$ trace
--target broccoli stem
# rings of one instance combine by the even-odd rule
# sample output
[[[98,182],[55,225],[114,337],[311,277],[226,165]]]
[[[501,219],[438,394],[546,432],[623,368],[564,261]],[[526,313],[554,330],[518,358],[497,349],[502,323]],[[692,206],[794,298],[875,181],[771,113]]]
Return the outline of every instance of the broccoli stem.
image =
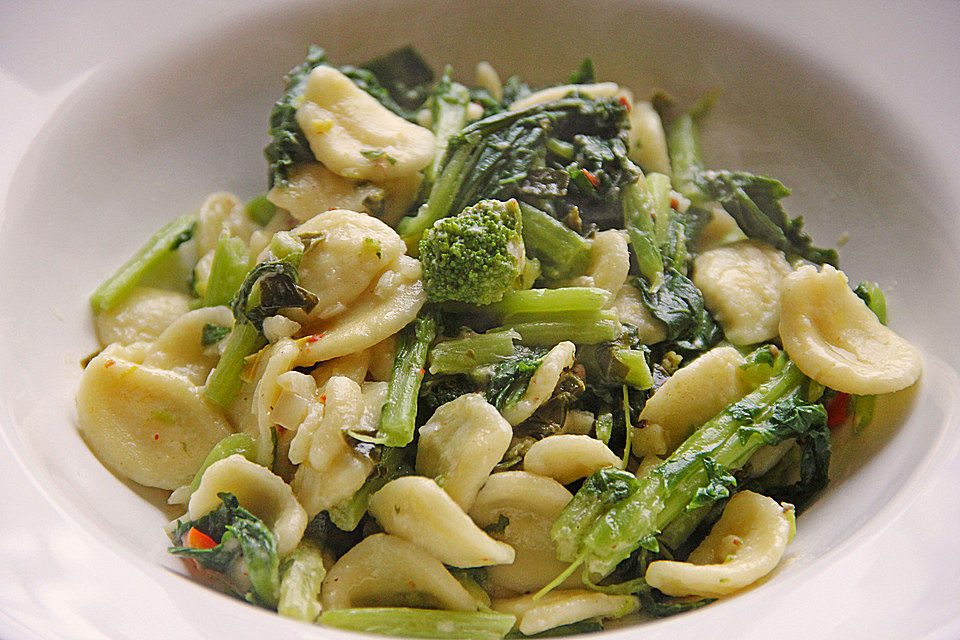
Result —
[[[514,340],[520,339],[520,335],[514,331],[494,331],[441,342],[434,346],[429,353],[429,373],[434,374],[447,374],[468,373],[477,367],[494,363],[511,358],[515,354]]]
[[[577,558],[567,555],[564,560],[582,562],[595,574],[607,575],[638,547],[657,543],[653,537],[684,511],[701,489],[711,484],[704,458],[710,458],[721,468],[732,470],[740,468],[756,450],[768,442],[757,433],[742,439],[738,431],[743,425],[743,417],[737,409],[750,406],[754,424],[761,424],[768,420],[781,400],[792,400],[806,378],[793,363],[784,363],[780,371],[754,391],[703,425],[674,452],[667,460],[641,479],[639,489],[628,498],[618,503],[596,520],[580,541]]]
[[[232,403],[241,386],[241,380],[240,375],[245,367],[245,358],[256,351],[259,346],[265,342],[260,333],[250,322],[243,320],[237,322],[227,339],[224,349],[216,366],[207,380],[204,390],[205,397],[221,406],[226,407]]]
[[[679,190],[687,196],[688,186],[691,177],[703,168],[703,161],[700,142],[699,119],[688,113],[683,113],[675,118],[667,133],[667,146],[673,172],[677,178]]]
[[[330,508],[328,512],[331,521],[335,526],[344,531],[355,531],[367,509],[370,497],[390,481],[399,477],[410,474],[414,471],[404,462],[404,450],[400,448],[386,447],[376,470],[353,495]]]
[[[143,278],[168,255],[193,236],[197,223],[194,215],[184,215],[170,222],[158,231],[116,272],[99,286],[89,299],[95,313],[111,309],[124,299]]]
[[[278,207],[268,200],[266,194],[261,194],[248,202],[246,206],[246,212],[249,218],[261,226],[267,225],[272,219]]]
[[[639,180],[623,188],[624,227],[640,272],[651,290],[657,290],[663,282],[664,262],[655,236],[655,221],[657,217],[657,202],[647,185],[645,178]]]
[[[438,220],[449,215],[454,200],[465,178],[472,149],[468,147],[460,147],[449,159],[433,184],[426,202],[414,216],[401,219],[397,226],[398,233],[404,240],[411,254],[418,252],[419,242],[424,232]]]
[[[326,572],[323,562],[323,553],[320,546],[308,538],[303,538],[288,559],[280,567],[281,577],[277,610],[280,615],[309,622],[313,622],[319,614],[321,609],[319,598],[322,582]]]
[[[500,640],[511,630],[516,621],[515,616],[491,611],[478,611],[474,612],[408,608],[404,607],[384,607],[329,610],[322,613],[319,620],[321,624],[347,630],[401,637],[432,638],[444,640],[449,639],[470,638],[476,640]]]
[[[464,128],[467,122],[467,106],[471,100],[468,89],[461,84],[449,81],[449,67],[442,78],[440,91],[431,96],[429,106],[433,122],[432,128],[436,140],[434,162],[425,170],[425,180],[432,184],[441,170],[450,138]]]
[[[533,289],[507,292],[501,301],[488,307],[495,313],[505,317],[537,316],[547,313],[592,312],[601,310],[609,300],[610,293],[602,289],[587,287],[566,287],[554,289]]]
[[[252,462],[256,462],[256,443],[250,435],[242,433],[236,433],[225,437],[213,447],[204,460],[189,486],[190,495],[198,488],[204,472],[213,463],[239,453]]]
[[[637,389],[644,390],[653,387],[653,377],[648,365],[645,352],[638,350],[618,348],[613,350],[612,354],[614,358],[627,368],[627,372],[624,377],[624,381],[631,386]]]
[[[614,340],[620,335],[621,327],[616,310],[609,309],[598,311],[576,312],[552,312],[540,314],[524,314],[505,318],[504,327],[515,331],[521,336],[520,343],[533,346],[551,346],[563,341],[570,341],[576,344],[596,344]]]
[[[202,306],[209,307],[229,304],[242,284],[249,270],[249,256],[246,244],[240,238],[232,237],[226,231],[221,234],[215,250],[210,273],[202,299]]]
[[[389,385],[388,396],[381,413],[376,442],[392,447],[403,447],[413,441],[419,391],[424,374],[427,354],[430,346],[436,336],[437,320],[433,313],[429,312],[420,316],[400,333],[392,375]]]
[[[522,218],[522,235],[527,253],[540,260],[544,275],[551,280],[563,280],[582,273],[586,270],[590,260],[591,248],[589,242],[580,235],[546,212],[524,203],[520,203]]]

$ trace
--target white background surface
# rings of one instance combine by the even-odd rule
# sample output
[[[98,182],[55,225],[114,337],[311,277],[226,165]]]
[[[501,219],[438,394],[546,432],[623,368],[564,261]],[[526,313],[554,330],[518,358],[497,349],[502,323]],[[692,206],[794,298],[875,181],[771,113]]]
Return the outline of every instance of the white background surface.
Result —
[[[960,455],[953,445],[939,451],[936,475],[919,489],[905,508],[889,512],[884,523],[873,522],[871,531],[790,583],[802,598],[776,584],[757,597],[748,623],[723,613],[721,604],[700,638],[791,637],[794,626],[803,626],[807,638],[960,638],[960,574],[956,557],[960,523]],[[0,633],[0,638],[168,638],[207,637],[208,625],[194,626],[202,617],[206,591],[183,580],[157,579],[149,562],[129,564],[107,540],[98,539],[47,502],[6,447],[0,446]],[[960,203],[960,2],[813,2],[745,0],[704,4],[711,13],[760,26],[764,31],[803,48],[809,56],[855,84],[865,94],[883,103],[943,175],[942,192],[931,196],[944,203]],[[144,42],[157,43],[261,7],[255,2],[7,2],[0,4],[0,200],[5,203],[10,178],[38,130],[59,105],[102,65],[136,53]],[[221,626],[223,638],[256,637],[251,631],[264,614],[241,604],[227,603],[219,609],[231,613]],[[314,637],[332,633],[288,623],[286,630],[291,637]],[[944,358],[957,366],[958,346],[948,344]],[[648,629],[647,637],[660,637],[673,627],[666,625]]]

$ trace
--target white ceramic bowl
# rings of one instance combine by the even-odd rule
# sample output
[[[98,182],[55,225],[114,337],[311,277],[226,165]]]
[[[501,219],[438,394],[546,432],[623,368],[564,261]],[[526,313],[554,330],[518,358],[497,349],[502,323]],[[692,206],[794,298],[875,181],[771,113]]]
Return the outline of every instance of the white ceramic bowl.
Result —
[[[805,215],[811,235],[827,246],[849,233],[840,261],[853,280],[877,279],[887,293],[893,326],[925,352],[925,374],[917,390],[903,394],[860,441],[859,454],[837,461],[837,480],[802,518],[786,561],[764,585],[702,610],[644,626],[645,637],[861,637],[867,629],[881,637],[910,637],[950,627],[960,615],[956,583],[933,592],[926,583],[960,570],[960,562],[947,554],[960,514],[949,494],[937,505],[937,492],[952,488],[958,444],[956,302],[960,297],[957,183],[939,154],[929,152],[888,102],[860,88],[854,71],[824,65],[800,42],[783,40],[769,22],[725,17],[694,5],[618,1],[514,2],[463,1],[453,6],[424,1],[363,0],[237,8],[229,20],[163,26],[170,38],[149,38],[137,52],[124,40],[124,55],[87,73],[35,136],[13,173],[0,227],[0,433],[6,445],[1,486],[18,521],[0,521],[0,605],[0,630],[8,637],[209,637],[230,638],[350,636],[277,618],[183,579],[183,566],[167,554],[157,493],[125,484],[101,466],[77,435],[73,400],[82,357],[96,348],[87,300],[88,293],[162,223],[196,207],[206,192],[227,188],[249,198],[264,189],[266,172],[261,153],[269,108],[281,89],[280,78],[315,41],[340,63],[358,62],[399,45],[414,42],[434,65],[451,64],[468,80],[475,61],[485,58],[503,73],[517,73],[536,84],[557,81],[590,53],[601,76],[642,91],[658,86],[688,101],[715,87],[724,95],[708,123],[705,144],[709,166],[769,173],[795,189],[787,211]],[[610,631],[609,637],[629,637],[633,631]]]

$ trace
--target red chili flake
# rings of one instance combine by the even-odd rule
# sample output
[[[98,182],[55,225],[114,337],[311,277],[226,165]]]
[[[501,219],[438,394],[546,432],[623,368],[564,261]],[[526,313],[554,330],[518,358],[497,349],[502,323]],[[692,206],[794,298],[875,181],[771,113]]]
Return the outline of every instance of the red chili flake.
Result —
[[[585,170],[582,170],[583,175],[590,181],[594,188],[599,188],[599,181],[597,177],[590,172]]]
[[[320,397],[320,401],[321,403],[325,403],[326,401],[326,396],[325,394]]]
[[[114,365],[115,364],[115,360],[111,359],[107,359],[104,365],[104,369]]]
[[[629,112],[632,108],[628,100],[624,96],[620,96],[619,101],[622,105],[626,107],[627,111]]]
[[[419,375],[421,376],[425,375],[425,370],[424,368],[420,368],[418,371]]]
[[[154,436],[154,440],[159,440],[159,434],[155,434]]]
[[[850,396],[845,393],[839,393],[826,405],[827,417],[827,427],[834,428],[844,423],[847,418]]]
[[[670,207],[675,210],[678,210],[680,205],[679,198],[675,195],[671,195],[670,202]]]
[[[321,338],[325,336],[325,332],[321,332],[321,333],[308,336],[304,339],[305,343],[310,344],[314,343],[321,339]]]

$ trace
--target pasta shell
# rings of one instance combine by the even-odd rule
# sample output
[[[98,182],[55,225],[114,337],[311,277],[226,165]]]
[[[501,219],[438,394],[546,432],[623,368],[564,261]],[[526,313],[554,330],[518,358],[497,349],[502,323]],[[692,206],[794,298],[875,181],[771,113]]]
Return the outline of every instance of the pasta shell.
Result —
[[[655,561],[648,566],[645,577],[648,584],[668,595],[682,596],[720,597],[731,594],[751,584],[771,572],[779,563],[794,532],[794,509],[792,505],[780,504],[768,497],[749,491],[740,491],[728,502],[720,519],[705,539],[690,555],[687,562]]]
[[[98,313],[95,319],[95,325],[100,344],[104,346],[115,343],[128,344],[139,341],[153,341],[177,319],[189,311],[189,298],[182,293],[146,287],[137,287],[116,306]]]
[[[282,558],[292,552],[300,541],[307,524],[307,514],[295,498],[291,489],[282,479],[265,467],[251,462],[240,454],[234,454],[210,465],[204,472],[197,490],[192,494],[188,506],[188,518],[195,520],[218,507],[221,501],[217,493],[228,492],[236,496],[241,506],[256,516],[277,535],[277,553]]]
[[[509,545],[494,540],[477,526],[464,511],[434,480],[420,476],[405,476],[389,482],[370,498],[369,510],[386,532],[398,536],[418,545],[446,565],[464,568],[513,563],[515,553]]]
[[[506,406],[502,411],[504,418],[512,425],[518,425],[529,417],[544,403],[551,397],[557,385],[564,370],[574,364],[576,348],[572,342],[566,341],[558,344],[546,354],[532,377],[524,394],[513,404]]]
[[[589,84],[571,84],[552,87],[537,91],[510,104],[509,110],[518,111],[536,105],[561,99],[573,93],[581,93],[595,99],[602,98],[612,98],[622,91],[617,83],[609,82]]]
[[[297,121],[305,135],[316,158],[337,175],[352,179],[384,180],[409,175],[422,169],[433,160],[435,140],[430,130],[408,122],[385,108],[378,101],[355,85],[348,77],[336,69],[323,65],[315,68],[308,77],[302,103],[296,113]]]
[[[180,373],[199,386],[204,384],[210,372],[217,363],[219,355],[215,350],[211,354],[202,344],[201,339],[204,326],[208,324],[229,327],[233,326],[233,315],[226,306],[197,309],[187,313],[171,323],[150,347],[143,364]]]
[[[524,456],[523,465],[524,470],[538,475],[552,478],[565,485],[588,476],[598,469],[611,466],[619,468],[622,460],[601,441],[586,435],[567,435],[561,434],[547,437],[535,442]]]
[[[513,598],[496,600],[491,604],[494,610],[513,615],[517,618],[517,628],[523,635],[533,635],[557,627],[593,618],[619,618],[637,611],[640,605],[638,597],[631,595],[611,595],[579,589],[553,590],[537,600],[533,595],[526,595]]]
[[[331,610],[357,607],[396,606],[407,606],[465,611],[477,611],[478,603],[438,560],[419,547],[399,537],[386,534],[374,534],[364,539],[347,552],[330,568],[322,584],[321,595],[323,610]]]
[[[880,322],[860,298],[848,287],[846,274],[825,264],[820,272],[814,266],[804,266],[785,279],[781,300],[780,334],[786,352],[803,373],[819,383],[838,391],[859,395],[868,395],[894,392],[914,384],[921,374],[922,363],[918,350]]]
[[[481,394],[467,394],[439,407],[434,414],[419,430],[416,467],[418,473],[438,479],[444,489],[461,508],[469,510],[480,489],[509,447],[513,434],[512,428],[494,407],[487,402]]]
[[[595,287],[609,292],[611,302],[625,284],[630,268],[630,259],[626,234],[620,230],[612,229],[597,233],[591,244],[591,262],[585,275],[579,277],[570,282],[568,286]]]
[[[638,163],[645,172],[654,172],[671,175],[671,167],[667,148],[666,137],[660,117],[649,101],[634,101],[627,116],[630,126],[628,130],[629,143],[628,152],[630,159]]]
[[[624,284],[614,299],[613,307],[617,309],[620,322],[624,324],[628,324],[638,329],[638,337],[643,344],[650,345],[666,340],[667,328],[664,323],[652,315],[644,302],[640,293],[636,288],[628,284]]]

